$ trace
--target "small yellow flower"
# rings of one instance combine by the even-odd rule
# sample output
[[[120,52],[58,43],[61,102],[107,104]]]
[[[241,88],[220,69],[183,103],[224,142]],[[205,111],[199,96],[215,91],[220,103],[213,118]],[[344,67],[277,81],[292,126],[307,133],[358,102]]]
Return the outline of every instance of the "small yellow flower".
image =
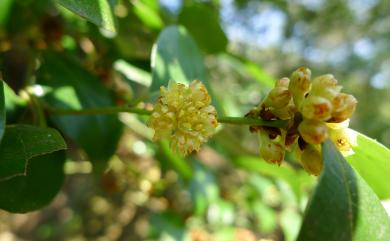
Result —
[[[353,146],[357,146],[357,136],[356,132],[351,129],[348,128],[349,123],[349,119],[345,121],[340,123],[326,123],[329,128],[329,138],[335,143],[336,147],[344,156],[348,156],[354,153],[352,149]]]
[[[195,80],[188,86],[178,83],[172,82],[168,88],[160,87],[160,96],[151,116],[148,125],[155,130],[153,138],[154,141],[166,138],[171,140],[171,148],[180,153],[186,155],[194,151],[199,151],[201,145],[204,143],[213,135],[218,124],[217,119],[217,114],[215,109],[211,104],[211,99],[204,85],[199,80]]]

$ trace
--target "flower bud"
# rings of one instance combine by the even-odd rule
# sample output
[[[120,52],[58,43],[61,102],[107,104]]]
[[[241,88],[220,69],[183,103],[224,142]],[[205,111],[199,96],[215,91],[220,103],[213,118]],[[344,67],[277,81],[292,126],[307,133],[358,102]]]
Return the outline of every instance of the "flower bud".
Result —
[[[267,97],[264,101],[265,106],[269,107],[280,108],[281,108],[287,105],[291,99],[292,96],[289,90],[285,87],[274,87],[269,93]]]
[[[337,79],[331,74],[327,74],[325,75],[319,76],[312,80],[312,85],[311,94],[314,95],[323,97],[331,101],[332,101],[337,94],[341,91],[342,87],[337,85]]]
[[[301,67],[292,73],[291,78],[288,89],[289,89],[293,96],[294,103],[298,108],[305,97],[306,94],[310,91],[311,87],[311,80],[310,82],[311,73],[310,69],[309,69],[305,67]]]
[[[289,78],[285,77],[283,78],[282,78],[276,81],[275,86],[276,87],[283,87],[288,88],[290,80]]]
[[[287,120],[293,118],[294,115],[296,111],[296,108],[292,101],[289,104],[283,107],[278,109],[274,108],[271,109],[271,113],[278,118],[282,120]]]
[[[298,127],[298,130],[300,134],[305,141],[310,144],[319,144],[325,140],[328,136],[328,128],[324,122],[306,119],[302,121]]]
[[[309,95],[302,103],[301,106],[301,112],[304,117],[304,118],[311,119],[319,121],[325,121],[331,118],[332,109],[332,105],[330,101],[325,98],[322,97]]]
[[[261,158],[262,158],[269,163],[277,164],[280,165],[284,159],[284,155],[285,151],[283,145],[277,142],[273,142],[269,137],[267,132],[261,131],[259,134],[259,150]]]
[[[320,151],[316,149],[314,145],[308,145],[303,151],[301,157],[301,163],[304,169],[309,173],[316,176],[320,175],[323,165],[323,163]]]
[[[341,122],[347,119],[352,115],[356,108],[357,102],[357,101],[354,96],[347,94],[343,93],[339,93],[333,100],[333,109],[332,116],[334,121],[337,122]]]

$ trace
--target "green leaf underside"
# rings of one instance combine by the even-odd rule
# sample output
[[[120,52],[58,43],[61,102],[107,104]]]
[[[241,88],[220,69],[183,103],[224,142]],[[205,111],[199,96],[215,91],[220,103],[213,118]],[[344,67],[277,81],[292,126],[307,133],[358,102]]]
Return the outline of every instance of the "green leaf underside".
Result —
[[[386,199],[390,198],[390,187],[389,183],[390,165],[390,150],[388,149],[380,143],[360,133],[357,133],[357,146],[353,148],[355,154],[347,157],[347,159],[350,163],[359,173],[369,185],[381,199]]]
[[[390,221],[385,211],[378,198],[365,182],[349,165],[338,151],[329,139],[322,144],[322,154],[324,162],[324,168],[320,177],[316,188],[306,209],[303,223],[299,234],[298,241],[365,241],[369,240],[382,241],[390,240]]]
[[[23,213],[39,209],[50,203],[50,202],[61,189],[64,179],[63,165],[65,161],[65,151],[58,151],[53,153],[32,158],[29,162],[27,169],[27,176],[17,176],[7,180],[0,182],[0,209],[15,213]]]
[[[194,80],[199,80],[203,82],[211,95],[212,96],[213,104],[216,108],[218,112],[223,114],[222,109],[216,100],[217,99],[213,93],[208,82],[206,68],[203,62],[202,56],[196,44],[185,28],[181,26],[168,26],[160,34],[156,43],[153,48],[151,57],[152,79],[151,92],[158,91],[161,86],[167,86],[172,79],[178,83],[188,84]]]
[[[5,129],[6,121],[6,111],[5,102],[4,87],[4,83],[1,79],[0,81],[0,144],[3,137]]]
[[[96,0],[92,1],[88,0],[54,0],[67,9],[85,18],[89,21],[101,27],[110,31],[115,32],[116,30],[114,15],[112,8],[107,0]]]
[[[44,98],[48,105],[56,108],[67,109],[76,109],[74,110],[102,107],[113,106],[109,91],[104,87],[98,78],[85,70],[76,62],[68,58],[57,53],[49,52],[45,52],[42,66],[38,74],[38,80],[40,84],[52,88],[52,92],[48,93]],[[91,161],[105,161],[113,155],[122,132],[122,125],[116,115],[65,116],[53,116],[51,118],[59,129],[68,137],[80,145],[85,150]]]
[[[16,125],[12,126],[8,126],[5,131],[4,137],[0,147],[0,182],[16,176],[23,176],[27,175],[27,168],[30,159],[39,156],[65,149],[66,149],[66,145],[63,139],[57,130],[49,128],[43,128],[25,125]]]

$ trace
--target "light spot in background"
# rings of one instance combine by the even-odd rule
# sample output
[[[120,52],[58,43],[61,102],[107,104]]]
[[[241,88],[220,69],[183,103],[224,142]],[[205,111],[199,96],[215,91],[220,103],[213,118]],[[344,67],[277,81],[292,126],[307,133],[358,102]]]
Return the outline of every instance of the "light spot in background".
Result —
[[[382,88],[386,87],[387,83],[387,80],[385,75],[381,72],[379,72],[372,77],[370,81],[371,86],[378,89],[382,89]]]
[[[375,74],[370,81],[371,86],[372,86],[375,88],[382,89],[388,86],[390,77],[390,59],[386,59],[381,65],[381,67],[379,73]]]
[[[140,141],[136,141],[135,143],[134,141],[133,148],[133,152],[137,154],[137,155],[141,155],[145,153],[146,151],[146,146],[144,142]]]
[[[327,53],[327,61],[332,65],[337,67],[339,65],[347,61],[350,54],[350,50],[348,45],[347,44],[343,44],[338,46],[332,50],[329,50]]]
[[[283,33],[286,17],[284,13],[276,7],[267,5],[254,5],[252,10],[257,9],[258,14],[251,15],[252,17],[248,19],[245,18],[246,12],[235,9],[234,4],[232,0],[223,0],[221,8],[221,19],[222,25],[230,41],[243,42],[262,48],[266,48],[271,46],[280,44],[283,37]]]
[[[390,218],[390,199],[387,200],[385,200],[381,202],[387,213]]]
[[[45,93],[44,88],[40,85],[33,85],[32,87],[31,85],[31,90],[33,94],[39,97],[44,95]]]
[[[368,13],[377,3],[378,5],[378,0],[348,0],[348,6],[350,10],[354,13],[355,17],[358,21],[364,21],[371,15]]]
[[[310,62],[317,63],[323,63],[326,58],[326,54],[327,54],[324,50],[317,48],[315,48],[310,46],[305,48],[303,54],[304,58],[310,61]]]
[[[372,41],[366,38],[363,38],[354,43],[353,50],[356,55],[364,59],[369,59],[373,57],[374,57],[374,47]]]
[[[182,1],[180,0],[160,0],[160,5],[164,8],[165,8],[169,11],[174,14],[178,14],[178,13],[182,6]]]

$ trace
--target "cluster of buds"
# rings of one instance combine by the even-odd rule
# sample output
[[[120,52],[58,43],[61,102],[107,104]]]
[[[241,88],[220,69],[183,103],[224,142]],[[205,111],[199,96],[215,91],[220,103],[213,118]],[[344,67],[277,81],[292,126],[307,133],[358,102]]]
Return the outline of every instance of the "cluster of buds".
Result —
[[[154,132],[153,141],[164,139],[165,138],[171,140],[171,148],[183,155],[187,155],[194,151],[198,151],[201,145],[209,139],[215,132],[217,126],[218,126],[216,109],[211,104],[211,99],[204,85],[198,80],[194,80],[189,86],[171,81],[168,88],[164,87],[160,87],[160,96],[155,106],[148,123],[149,127],[154,128]]]
[[[344,153],[350,152],[354,141],[349,136],[348,128],[349,118],[355,110],[357,101],[352,95],[346,94],[341,92],[342,87],[338,84],[334,76],[330,74],[324,75],[311,79],[311,72],[308,68],[302,67],[292,73],[291,78],[282,78],[276,82],[275,86],[261,103],[247,114],[248,117],[259,118],[266,120],[288,120],[289,124],[287,128],[271,128],[267,127],[251,126],[250,131],[258,133],[260,141],[260,154],[267,162],[279,164],[279,166],[284,159],[285,150],[296,150],[297,155],[301,162],[303,167],[310,173],[316,175],[320,174],[322,167],[321,148],[320,144],[326,139],[329,138],[335,142],[337,148]]]

